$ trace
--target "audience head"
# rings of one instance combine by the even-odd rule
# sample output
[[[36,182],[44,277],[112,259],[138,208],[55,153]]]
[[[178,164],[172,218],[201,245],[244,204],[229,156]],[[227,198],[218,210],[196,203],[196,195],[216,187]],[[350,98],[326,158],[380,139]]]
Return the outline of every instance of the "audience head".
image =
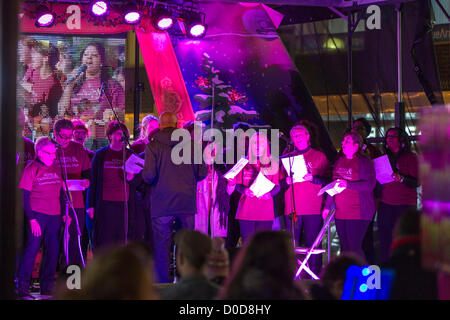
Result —
[[[293,279],[295,274],[296,266],[296,260],[290,235],[286,232],[282,231],[266,231],[256,233],[251,237],[244,247],[238,254],[233,264],[231,273],[219,294],[219,298],[224,299],[302,299],[303,295],[298,287],[294,283]]]
[[[358,133],[350,131],[347,130],[344,134],[343,136],[342,145],[342,151],[345,156],[350,159],[354,157],[355,154],[358,154],[362,152],[362,148],[363,144],[362,138]]]
[[[159,130],[159,122],[158,118],[154,116],[149,114],[150,115],[147,115],[142,119],[140,135],[139,139],[141,140],[148,141],[152,138],[149,138],[157,131]]]
[[[161,129],[168,128],[176,128],[177,126],[178,121],[177,116],[175,113],[171,112],[163,112],[160,117],[160,127]]]
[[[410,209],[403,214],[398,220],[394,229],[394,235],[393,233],[394,238],[400,238],[414,236],[420,236],[420,213],[415,209]]]
[[[347,269],[352,266],[365,266],[365,261],[357,255],[348,253],[349,254],[342,254],[339,256],[332,259],[322,272],[321,281],[324,287],[326,287],[331,294],[337,299],[341,299],[343,291],[346,278]]]
[[[368,121],[364,118],[357,118],[353,123],[352,128],[351,130],[359,134],[365,139],[370,135],[371,130],[371,126]]]
[[[142,247],[133,244],[125,247],[113,248],[107,250],[100,253],[88,264],[81,282],[81,290],[74,296],[68,298],[95,300],[141,300],[158,299],[154,286],[152,270],[151,258]]]
[[[208,257],[205,270],[205,274],[208,279],[209,280],[218,284],[221,285],[224,280],[225,280],[229,273],[229,256],[228,252],[225,248],[225,239],[218,237],[213,237],[212,240],[212,252]]]
[[[73,140],[83,145],[85,141],[85,140],[89,135],[89,131],[87,127],[83,121],[78,119],[73,119],[72,122],[74,127],[73,134]]]
[[[385,152],[391,152],[396,153],[406,151],[411,151],[411,146],[409,138],[405,131],[402,129],[396,127],[388,129],[385,135],[384,144],[384,148]]]
[[[35,143],[35,152],[37,156],[42,163],[47,166],[52,166],[56,157],[56,147],[55,145],[48,136],[45,136],[38,138]]]
[[[65,148],[69,145],[71,140],[72,140],[73,136],[74,125],[71,120],[62,118],[64,119],[61,119],[57,120],[54,126],[55,140],[64,148]]]
[[[178,271],[182,277],[189,274],[199,273],[203,273],[209,255],[210,255],[212,248],[211,239],[202,233],[194,230],[180,230],[175,237],[175,241],[177,248],[176,259]]]

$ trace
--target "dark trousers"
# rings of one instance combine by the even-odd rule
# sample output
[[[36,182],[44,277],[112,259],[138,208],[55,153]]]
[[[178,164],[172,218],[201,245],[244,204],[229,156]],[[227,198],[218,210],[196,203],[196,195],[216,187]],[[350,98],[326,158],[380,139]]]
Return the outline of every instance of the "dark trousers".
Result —
[[[341,246],[341,252],[345,253],[350,252],[354,253],[358,255],[362,258],[366,258],[364,252],[362,249],[362,245],[363,239],[365,235],[370,222],[369,220],[347,220],[335,219],[336,228],[339,238]]]
[[[240,230],[243,244],[244,243],[255,233],[259,231],[270,230],[272,230],[272,227],[273,221],[259,221],[243,220],[239,220]]]
[[[391,205],[380,202],[378,212],[378,233],[380,244],[380,257],[382,263],[387,261],[389,257],[390,253],[390,247],[392,243],[393,233],[396,224],[398,220],[407,210],[416,208],[415,206],[403,205]]]
[[[44,243],[40,277],[40,284],[41,292],[49,292],[53,291],[55,273],[56,273],[59,251],[59,239],[61,224],[61,215],[48,215],[35,212],[36,219],[40,226],[41,230],[41,236],[37,237],[32,234],[30,225],[28,222],[27,229],[28,237],[23,257],[18,274],[19,290],[28,291],[35,260],[41,245],[42,239]]]
[[[323,225],[323,219],[321,215],[297,215],[297,222],[294,228],[294,234],[296,245],[297,247],[301,243],[302,233],[303,229],[303,237],[305,246],[309,248],[312,246],[320,231]],[[318,275],[320,272],[322,265],[322,255],[311,255],[308,265],[313,272]],[[285,217],[286,224],[286,228],[287,232],[291,233],[292,229],[292,221],[289,217]],[[321,243],[316,247],[321,249]]]
[[[124,202],[114,201],[102,201],[100,212],[94,212],[94,228],[93,232],[94,242],[94,248],[96,252],[104,248],[123,244],[126,242],[125,237],[125,223]]]
[[[169,283],[170,279],[169,272],[172,236],[175,229],[175,222],[179,222],[179,229],[185,229],[194,230],[194,214],[179,214],[179,215],[156,217],[152,217],[153,240],[155,275],[156,281],[159,283]]]
[[[374,224],[375,214],[370,222],[365,235],[363,239],[362,248],[365,254],[366,261],[370,264],[376,264],[376,258],[374,242]]]
[[[72,209],[69,209],[69,217],[71,218],[71,222],[69,228],[69,236],[68,257],[68,261],[69,261],[68,265],[77,265],[82,266],[82,261],[80,253],[81,240],[85,227],[85,208],[75,208],[76,216],[78,220],[79,228],[81,233],[80,238],[80,247],[78,240],[78,232],[77,223]],[[64,265],[68,264],[67,263],[67,259],[64,255]],[[83,259],[85,260],[86,256],[84,253]],[[81,247],[82,253],[84,249]]]

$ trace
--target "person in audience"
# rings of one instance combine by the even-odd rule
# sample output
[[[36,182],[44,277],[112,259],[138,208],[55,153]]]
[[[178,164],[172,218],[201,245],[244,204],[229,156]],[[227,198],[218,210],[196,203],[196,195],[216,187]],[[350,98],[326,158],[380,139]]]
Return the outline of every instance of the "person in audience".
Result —
[[[233,300],[301,300],[305,298],[302,287],[298,283],[293,281],[297,265],[296,259],[290,235],[284,231],[262,231],[254,234],[239,252],[233,265],[230,276],[227,279],[218,294],[218,299]]]
[[[436,300],[438,297],[437,273],[431,270],[428,270],[422,267],[420,229],[420,213],[415,209],[410,209],[403,214],[397,221],[393,234],[394,240],[391,245],[389,258],[385,263],[381,265],[381,269],[390,269],[395,271],[394,279],[389,298],[391,300]]]
[[[54,284],[54,278],[56,270],[59,252],[59,233],[62,221],[61,216],[62,182],[61,171],[56,162],[56,148],[49,137],[41,137],[36,141],[35,148],[37,157],[26,166],[24,170],[18,187],[23,191],[23,205],[28,223],[28,237],[22,261],[17,274],[18,282],[19,297],[24,297],[29,295],[29,289],[34,263],[43,240],[43,259],[42,270],[40,276],[40,290],[42,295],[52,295]]]
[[[346,279],[346,274],[349,267],[354,266],[364,266],[365,262],[362,258],[354,254],[348,253],[346,254],[342,254],[332,259],[328,265],[323,269],[320,278],[320,282],[312,285],[310,288],[310,293],[313,300],[339,300],[341,299]]]
[[[209,300],[214,298],[218,290],[218,286],[207,279],[204,273],[212,248],[211,239],[207,236],[195,230],[181,230],[176,235],[175,240],[177,248],[176,257],[177,270],[181,278],[175,285],[164,288],[161,292],[161,297],[166,300]]]
[[[222,285],[229,274],[230,261],[228,252],[225,246],[225,240],[220,237],[212,237],[212,251],[208,258],[206,263],[205,274],[208,280],[220,286]]]
[[[386,261],[389,256],[389,251],[392,241],[392,234],[395,225],[400,216],[406,211],[417,207],[417,188],[420,184],[418,179],[419,169],[417,155],[411,151],[411,145],[408,137],[404,130],[397,128],[391,128],[386,133],[384,146],[385,152],[389,159],[393,172],[392,177],[394,181],[378,186],[381,190],[381,198],[378,210],[378,233],[379,237],[382,262]]]
[[[60,294],[59,298],[67,300],[158,300],[159,296],[154,286],[152,271],[152,258],[147,248],[141,244],[131,243],[124,247],[118,247],[110,248],[94,258],[87,267],[81,279],[81,286],[80,290],[63,290]]]
[[[361,153],[362,141],[360,135],[348,131],[343,135],[342,146],[343,156],[339,157],[334,165],[333,174],[333,178],[335,185],[343,191],[333,196],[328,195],[325,207],[323,211],[323,219],[327,217],[334,204],[336,209],[335,216],[336,227],[340,242],[342,252],[352,252],[364,257],[364,253],[362,249],[362,242],[368,227],[375,211],[374,194],[373,193],[376,182],[374,167],[372,161]]]

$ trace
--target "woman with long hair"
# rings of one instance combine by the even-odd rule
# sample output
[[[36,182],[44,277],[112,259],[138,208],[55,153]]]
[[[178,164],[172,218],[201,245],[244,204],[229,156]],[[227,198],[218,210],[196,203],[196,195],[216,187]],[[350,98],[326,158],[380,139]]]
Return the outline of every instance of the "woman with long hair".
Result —
[[[386,132],[384,146],[385,153],[388,157],[393,171],[392,177],[393,181],[379,186],[381,187],[381,199],[378,210],[378,230],[380,242],[381,254],[381,258],[382,262],[386,261],[389,256],[390,247],[392,242],[392,234],[397,221],[403,213],[410,209],[416,209],[417,205],[417,188],[420,184],[418,178],[418,159],[416,154],[411,151],[411,145],[407,135],[401,128],[391,128]]]
[[[236,190],[241,194],[235,219],[239,220],[241,236],[244,243],[254,232],[260,230],[271,230],[274,217],[274,209],[273,196],[277,194],[280,189],[278,181],[278,162],[271,156],[268,139],[264,134],[256,133],[251,137],[249,142],[248,157],[249,162],[234,179],[236,186]],[[250,188],[257,178],[260,173],[267,179],[275,185],[271,191],[257,197]]]
[[[105,134],[105,125],[115,118],[107,99],[118,115],[120,119],[124,119],[125,109],[125,97],[123,88],[116,80],[111,79],[107,65],[105,47],[99,43],[94,42],[89,44],[81,51],[80,58],[80,67],[74,69],[71,76],[66,83],[63,94],[60,100],[58,107],[60,115],[68,115],[81,119],[88,124],[92,138],[87,139],[87,147],[93,151],[108,144],[108,140]]]

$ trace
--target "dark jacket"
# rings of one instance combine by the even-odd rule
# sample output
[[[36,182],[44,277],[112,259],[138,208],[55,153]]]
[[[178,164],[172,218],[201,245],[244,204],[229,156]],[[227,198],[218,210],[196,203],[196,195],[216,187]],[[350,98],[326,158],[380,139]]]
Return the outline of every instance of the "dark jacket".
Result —
[[[181,277],[180,281],[174,285],[163,289],[159,292],[163,300],[210,300],[214,299],[217,293],[219,288],[216,284],[211,282],[202,274],[194,274]]]
[[[87,203],[86,208],[94,208],[94,220],[100,210],[102,210],[103,188],[103,169],[106,152],[109,146],[107,146],[98,150],[95,154],[91,162],[91,178],[90,185],[87,191]],[[128,238],[133,240],[135,231],[134,230],[136,226],[135,207],[131,204],[135,203],[135,189],[134,184],[140,180],[137,174],[134,179],[126,182],[130,185],[129,191],[128,210]]]
[[[186,140],[185,136],[182,141],[171,141],[171,137],[176,128],[166,128],[156,134],[151,142],[147,144],[145,156],[145,163],[142,175],[144,181],[152,186],[151,199],[151,213],[152,217],[168,216],[179,214],[195,214],[196,210],[196,202],[197,182],[204,179],[206,177],[208,170],[207,166],[203,164],[194,164],[194,150],[202,150],[201,147],[196,149],[192,140]],[[177,164],[172,161],[172,151],[176,145],[181,150],[191,150],[191,155],[187,158],[189,163],[183,163]],[[176,149],[174,154],[182,157],[183,153]]]

